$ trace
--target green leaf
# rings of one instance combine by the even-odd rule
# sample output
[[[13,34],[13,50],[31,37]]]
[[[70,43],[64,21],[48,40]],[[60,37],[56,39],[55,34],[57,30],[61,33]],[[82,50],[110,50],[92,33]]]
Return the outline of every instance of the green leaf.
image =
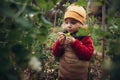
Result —
[[[44,16],[41,16],[41,18],[44,22],[45,23],[51,25],[53,24],[46,19],[45,18]]]
[[[22,31],[20,30],[12,30],[14,31],[11,30],[8,34],[7,38],[10,45],[11,44],[15,44],[15,43],[20,41],[22,37]]]
[[[87,2],[86,0],[77,0],[79,1],[75,2],[75,4],[82,6],[86,6]]]
[[[80,28],[77,33],[77,35],[84,36],[86,36],[90,34],[90,31],[88,30],[83,29],[85,28]]]
[[[29,28],[33,26],[31,22],[26,18],[22,17],[18,17],[16,18],[15,19],[16,24],[15,22],[16,27],[17,26],[20,26],[24,28]]]
[[[0,58],[0,73],[4,73],[8,71],[11,67],[10,60],[7,58]]]

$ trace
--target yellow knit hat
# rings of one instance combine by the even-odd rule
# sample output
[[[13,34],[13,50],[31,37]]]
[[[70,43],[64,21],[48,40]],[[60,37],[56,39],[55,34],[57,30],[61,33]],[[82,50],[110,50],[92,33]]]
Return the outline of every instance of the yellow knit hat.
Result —
[[[67,11],[66,11],[64,16],[64,20],[67,18],[74,18],[74,19],[79,21],[83,24],[87,23],[86,22],[86,13],[85,9],[81,6],[79,6],[72,4],[74,5],[70,5],[67,9]]]

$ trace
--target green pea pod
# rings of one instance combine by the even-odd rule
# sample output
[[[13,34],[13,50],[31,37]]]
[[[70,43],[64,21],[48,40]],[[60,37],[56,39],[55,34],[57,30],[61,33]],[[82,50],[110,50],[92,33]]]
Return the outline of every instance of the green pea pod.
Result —
[[[71,37],[70,33],[66,33],[65,36],[67,37]]]

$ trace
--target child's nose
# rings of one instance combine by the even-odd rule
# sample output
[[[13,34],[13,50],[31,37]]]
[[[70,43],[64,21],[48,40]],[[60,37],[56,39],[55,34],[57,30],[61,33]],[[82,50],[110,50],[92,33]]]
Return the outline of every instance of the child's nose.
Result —
[[[68,28],[71,28],[71,24],[69,22],[67,25]]]

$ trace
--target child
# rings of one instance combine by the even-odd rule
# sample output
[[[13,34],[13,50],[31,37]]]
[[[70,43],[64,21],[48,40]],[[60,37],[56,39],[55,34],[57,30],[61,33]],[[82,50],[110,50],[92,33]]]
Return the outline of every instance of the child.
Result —
[[[86,20],[85,21],[86,17],[86,13],[83,7],[75,5],[70,5],[67,9],[66,13],[65,11],[64,19],[64,23],[63,27],[65,31],[63,32],[58,32],[58,38],[54,44],[52,49],[53,53],[53,54],[55,57],[59,57],[60,59],[60,65],[58,75],[58,80],[87,80],[87,76],[88,72],[89,61],[91,58],[93,54],[94,49],[91,37],[89,36],[77,36],[76,34],[81,27],[85,24]],[[66,36],[65,37],[65,33],[70,33],[71,36],[70,37]]]

